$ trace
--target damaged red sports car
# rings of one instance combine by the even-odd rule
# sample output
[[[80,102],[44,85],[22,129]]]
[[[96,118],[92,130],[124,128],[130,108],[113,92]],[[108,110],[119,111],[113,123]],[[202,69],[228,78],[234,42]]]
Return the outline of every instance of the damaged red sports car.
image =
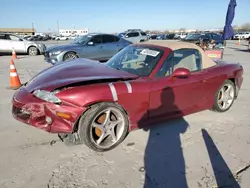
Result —
[[[237,97],[243,81],[243,67],[238,63],[231,63],[211,59],[205,55],[202,49],[194,44],[182,42],[154,41],[149,41],[143,43],[131,45],[122,50],[105,63],[101,63],[85,59],[77,59],[56,64],[41,72],[21,87],[13,96],[13,116],[20,121],[51,133],[58,133],[63,140],[72,139],[76,143],[83,143],[95,151],[106,151],[112,149],[122,142],[131,130],[144,127],[157,122],[179,117],[204,110],[210,109],[220,112],[225,112],[230,108]]]

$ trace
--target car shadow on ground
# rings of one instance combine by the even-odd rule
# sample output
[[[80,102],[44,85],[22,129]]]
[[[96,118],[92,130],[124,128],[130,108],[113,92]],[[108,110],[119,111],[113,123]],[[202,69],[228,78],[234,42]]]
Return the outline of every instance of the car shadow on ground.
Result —
[[[146,131],[149,131],[149,136],[144,155],[144,165],[145,175],[144,188],[164,188],[168,187],[175,188],[188,188],[186,176],[186,170],[185,161],[182,148],[181,139],[181,134],[184,134],[189,126],[188,122],[184,118],[180,118],[162,123],[154,124],[150,126],[145,126],[145,119],[151,114],[158,114],[165,111],[167,107],[162,104],[168,104],[168,108],[175,112],[179,111],[180,115],[182,114],[179,109],[175,102],[175,96],[171,88],[163,90],[161,94],[161,105],[156,109],[151,110],[146,114],[143,117],[139,123],[139,127]],[[237,183],[231,174],[229,169],[226,164],[213,143],[211,137],[209,140],[209,134],[202,130],[203,135],[207,148],[210,158],[213,169],[215,172],[216,180],[219,187],[226,184],[237,185]],[[226,177],[222,176],[220,172],[227,172],[223,174],[227,174],[231,181],[229,181]]]

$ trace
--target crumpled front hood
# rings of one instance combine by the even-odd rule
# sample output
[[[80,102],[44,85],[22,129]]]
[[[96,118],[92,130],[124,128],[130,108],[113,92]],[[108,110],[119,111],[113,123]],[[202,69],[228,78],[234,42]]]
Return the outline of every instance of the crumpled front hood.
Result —
[[[44,70],[31,79],[26,85],[26,89],[31,92],[38,89],[50,91],[68,85],[81,82],[106,79],[131,79],[136,78],[139,76],[125,72],[114,69],[96,61],[85,59],[76,59],[70,62],[65,62],[59,63],[55,65]]]

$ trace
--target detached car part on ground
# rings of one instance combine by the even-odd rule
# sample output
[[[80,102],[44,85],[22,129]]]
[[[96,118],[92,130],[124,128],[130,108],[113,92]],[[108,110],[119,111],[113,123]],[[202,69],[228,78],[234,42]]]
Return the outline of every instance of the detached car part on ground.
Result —
[[[46,47],[44,44],[30,41],[23,39],[22,38],[12,34],[4,33],[0,33],[0,53],[11,53],[13,49],[14,49],[16,53],[21,53],[28,54],[33,56],[41,54],[45,53]]]
[[[69,63],[65,62],[57,64],[41,72],[33,78],[16,92],[13,97],[13,107],[12,112],[15,119],[51,133],[57,133],[66,142],[83,143],[95,151],[107,151],[114,148],[123,141],[129,132],[135,129],[148,127],[154,123],[180,117],[204,110],[211,109],[215,111],[222,112],[229,110],[239,93],[243,80],[243,67],[238,63],[228,63],[218,60],[214,61],[206,56],[201,48],[194,44],[182,42],[150,41],[142,44],[130,45],[111,58],[107,63],[101,63],[86,59],[76,59]]]
[[[44,57],[46,62],[53,64],[55,64],[59,62],[70,60],[77,58],[86,58],[99,61],[106,61],[122,49],[131,44],[131,42],[125,40],[114,35],[106,34],[88,34],[88,35],[77,37],[71,44],[56,46],[50,48],[45,52]]]

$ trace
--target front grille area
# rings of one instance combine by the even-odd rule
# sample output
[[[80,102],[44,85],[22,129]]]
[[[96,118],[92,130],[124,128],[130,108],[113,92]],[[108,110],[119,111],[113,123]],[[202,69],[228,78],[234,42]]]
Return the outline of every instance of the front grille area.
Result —
[[[28,120],[30,118],[30,114],[26,112],[25,113],[22,109],[15,106],[13,106],[12,111],[13,115],[17,117],[18,118],[25,120]]]
[[[44,54],[44,56],[48,58],[49,56],[49,52],[45,51]]]

